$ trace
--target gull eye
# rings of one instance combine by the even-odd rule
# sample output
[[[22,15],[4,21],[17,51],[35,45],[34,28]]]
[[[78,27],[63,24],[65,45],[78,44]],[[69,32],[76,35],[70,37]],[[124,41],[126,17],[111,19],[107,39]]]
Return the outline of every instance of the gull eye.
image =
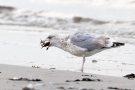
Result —
[[[51,35],[46,38],[51,39],[56,36]]]
[[[52,39],[52,36],[48,36],[48,39]]]

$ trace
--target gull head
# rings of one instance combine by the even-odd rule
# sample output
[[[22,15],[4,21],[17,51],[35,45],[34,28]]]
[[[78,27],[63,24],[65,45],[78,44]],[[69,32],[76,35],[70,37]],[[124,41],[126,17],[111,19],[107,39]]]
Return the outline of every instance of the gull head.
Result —
[[[49,47],[54,46],[56,46],[54,45],[58,43],[58,36],[56,35],[51,35],[47,36],[48,37],[44,40],[42,40],[41,39],[40,44],[43,49],[45,46],[47,51],[49,49]]]

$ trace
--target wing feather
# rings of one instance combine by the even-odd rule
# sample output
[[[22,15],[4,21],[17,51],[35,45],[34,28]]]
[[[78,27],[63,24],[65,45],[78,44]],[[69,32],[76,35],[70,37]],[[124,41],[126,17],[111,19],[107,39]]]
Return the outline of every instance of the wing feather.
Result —
[[[90,51],[96,49],[102,48],[104,46],[102,45],[101,45],[100,41],[95,37],[91,35],[86,33],[82,33],[78,32],[78,33],[73,34],[70,38],[71,43],[79,47],[84,48]]]

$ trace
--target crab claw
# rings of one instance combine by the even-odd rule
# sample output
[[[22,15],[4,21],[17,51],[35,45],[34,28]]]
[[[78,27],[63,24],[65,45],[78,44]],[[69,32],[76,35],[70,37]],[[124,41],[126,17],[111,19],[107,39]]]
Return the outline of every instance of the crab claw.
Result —
[[[48,47],[46,49],[47,51],[50,45],[50,42],[48,41],[44,41],[42,39],[40,43],[42,48],[44,47]]]

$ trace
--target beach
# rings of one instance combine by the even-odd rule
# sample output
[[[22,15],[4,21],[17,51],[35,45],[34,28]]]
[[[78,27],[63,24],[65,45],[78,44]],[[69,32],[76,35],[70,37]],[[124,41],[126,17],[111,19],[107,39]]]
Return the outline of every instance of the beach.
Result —
[[[1,63],[0,68],[0,89],[3,90],[21,90],[29,84],[33,85],[33,88],[35,88],[35,90],[133,90],[135,89],[134,82],[135,84],[135,80],[122,77],[115,77],[107,76],[92,74],[75,72],[59,70],[51,69],[44,69],[40,68],[26,67],[11,65],[2,65]],[[39,79],[42,81],[32,81],[26,80],[29,79]],[[15,80],[18,78],[27,78],[28,79],[21,80]],[[12,79],[14,80],[9,80]],[[110,89],[113,88],[115,89]]]
[[[32,87],[32,89],[25,89],[28,90],[134,90],[135,88],[134,84],[135,82],[134,77],[133,79],[129,79],[122,77],[128,74],[135,73],[134,65],[134,52],[135,46],[131,44],[126,44],[126,45],[122,47],[109,50],[102,52],[96,55],[91,57],[87,57],[86,63],[84,69],[84,73],[81,73],[80,71],[82,60],[82,58],[73,56],[68,53],[61,50],[57,48],[50,48],[47,52],[46,49],[41,49],[40,42],[40,38],[43,38],[52,32],[63,34],[66,34],[71,32],[65,31],[60,31],[62,30],[57,31],[53,29],[48,29],[32,27],[19,26],[1,25],[0,36],[0,46],[1,52],[0,50],[1,55],[0,62],[0,90],[25,90],[24,88],[28,87]],[[119,53],[116,52],[119,51]]]
[[[32,0],[22,1],[14,0],[10,1],[4,0],[0,0],[0,64],[0,90],[135,90],[135,85],[134,87],[135,79],[135,40],[135,4],[133,0],[82,0],[44,0]],[[81,73],[80,71],[82,63],[82,57],[77,57],[56,47],[51,47],[47,50],[41,47],[40,42],[45,39],[48,35],[53,34],[57,34],[63,36],[75,33],[76,32],[84,32],[88,33],[92,35],[103,36],[107,36],[111,38],[115,41],[125,43],[125,45],[120,47],[106,50],[89,57],[86,57],[86,61],[84,67],[84,73]],[[129,74],[130,78],[122,77]],[[32,89],[25,89],[29,87]]]
[[[0,55],[1,53],[0,59],[0,63],[3,64],[15,65],[26,66],[30,66],[28,67],[35,66],[39,66],[39,67],[48,69],[51,68],[55,68],[58,70],[66,70],[80,72],[82,61],[82,57],[78,57],[71,55],[71,54],[60,49],[55,47],[52,47],[47,50],[44,48],[41,49],[40,41],[41,39],[45,39],[48,34],[53,33],[63,35],[72,33],[69,31],[58,30],[47,28],[32,27],[24,26],[18,26],[4,25],[0,25],[1,30],[0,31]],[[135,63],[134,59],[135,55],[134,50],[135,52],[135,48],[134,44],[126,43],[125,46],[120,47],[103,51],[95,55],[88,57],[86,57],[86,61],[84,69],[85,74],[86,73],[90,73],[103,75],[116,76],[120,77],[130,73],[135,73]],[[131,38],[127,38],[127,40],[132,42]],[[92,62],[95,60],[97,62]]]

